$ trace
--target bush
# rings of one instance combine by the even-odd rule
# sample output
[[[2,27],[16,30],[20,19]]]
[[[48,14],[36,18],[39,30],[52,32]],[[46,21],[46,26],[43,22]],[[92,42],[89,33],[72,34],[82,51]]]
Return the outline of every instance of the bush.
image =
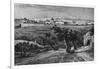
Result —
[[[30,56],[29,54],[33,53],[37,53],[39,51],[36,51],[40,48],[39,47],[33,44],[29,44],[29,42],[22,42],[24,43],[19,43],[15,45],[15,55],[19,55],[17,56],[23,57]],[[19,54],[18,53],[19,51]],[[17,53],[18,54],[16,54],[16,53]]]
[[[68,45],[66,46],[70,46],[74,45],[75,49],[81,46],[83,46],[83,36],[86,31],[72,30],[74,29],[65,28],[61,28],[56,26],[54,27],[53,28],[54,32],[56,35],[58,40],[60,41],[64,41],[65,39],[66,44],[70,44]],[[72,44],[71,44],[67,42],[72,42]]]

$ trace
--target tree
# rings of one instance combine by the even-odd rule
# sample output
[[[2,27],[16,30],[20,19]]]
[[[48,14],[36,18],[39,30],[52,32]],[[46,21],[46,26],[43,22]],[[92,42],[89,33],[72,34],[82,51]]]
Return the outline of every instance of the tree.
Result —
[[[76,36],[79,35],[79,32],[75,31],[71,29],[62,28],[55,26],[53,28],[54,30],[55,35],[56,34],[59,41],[64,41],[66,48],[66,52],[72,53],[73,51],[74,53],[74,49],[78,49],[76,48],[80,45],[79,44],[75,44],[80,41],[78,38],[80,36]]]

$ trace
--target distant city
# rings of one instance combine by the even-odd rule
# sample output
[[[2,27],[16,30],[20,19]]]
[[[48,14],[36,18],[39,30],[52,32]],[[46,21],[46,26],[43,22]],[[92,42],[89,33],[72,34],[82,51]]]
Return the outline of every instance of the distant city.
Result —
[[[35,24],[36,26],[36,24],[40,25],[38,24],[47,25],[93,25],[94,23],[94,21],[93,20],[79,19],[72,19],[68,18],[56,17],[52,17],[50,18],[35,18],[31,19],[25,18],[15,18],[15,26],[17,26],[21,25],[21,27],[27,26],[31,26]]]

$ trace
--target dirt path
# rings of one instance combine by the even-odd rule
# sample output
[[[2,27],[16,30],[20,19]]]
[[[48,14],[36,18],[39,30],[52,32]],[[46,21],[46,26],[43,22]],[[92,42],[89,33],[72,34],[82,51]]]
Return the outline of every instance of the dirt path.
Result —
[[[35,57],[29,57],[29,58],[26,58],[22,60],[21,62],[18,63],[16,63],[16,65],[26,65],[26,64],[30,64],[30,62],[36,62],[38,60],[44,61],[44,60],[49,59],[50,61],[53,61],[54,59],[57,59],[57,58],[60,57],[59,62],[64,62],[65,61],[67,62],[68,61],[68,62],[91,61],[93,60],[93,57],[90,56],[89,53],[86,53],[86,52],[79,52],[80,53],[68,54],[65,52],[65,49],[59,49],[60,50],[54,51],[54,50],[51,50],[52,51],[44,52],[44,53],[37,54]],[[65,59],[62,59],[62,58],[65,58]],[[55,57],[56,56],[56,57]],[[58,57],[57,56],[58,56]],[[52,58],[52,59],[51,59]],[[51,60],[50,59],[51,59]]]
[[[88,53],[84,52],[81,53],[78,53],[76,54],[77,56],[82,58],[86,61],[92,61],[94,59],[91,57],[90,56]]]
[[[66,53],[65,49],[60,49],[57,51],[52,50],[45,53],[42,53],[36,56],[37,59],[41,59],[51,56],[55,54],[58,55],[60,53]]]
[[[47,52],[46,52],[38,54],[34,57],[31,57],[23,59],[23,61],[19,63],[16,63],[16,65],[20,65],[23,64],[23,65],[28,63],[30,61],[34,61],[35,59],[35,61],[39,59],[43,59],[53,55],[56,54],[56,56],[58,52],[58,54],[61,53],[66,53],[65,50],[66,49],[61,49],[57,51],[52,50]]]

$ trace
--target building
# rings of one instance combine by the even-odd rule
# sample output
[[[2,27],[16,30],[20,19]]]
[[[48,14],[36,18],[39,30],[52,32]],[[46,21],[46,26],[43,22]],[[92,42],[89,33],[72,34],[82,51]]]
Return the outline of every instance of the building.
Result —
[[[58,24],[63,25],[65,23],[63,22],[55,22],[55,24]]]
[[[75,24],[78,25],[86,25],[86,21],[84,21],[78,20],[78,22],[77,20]]]

